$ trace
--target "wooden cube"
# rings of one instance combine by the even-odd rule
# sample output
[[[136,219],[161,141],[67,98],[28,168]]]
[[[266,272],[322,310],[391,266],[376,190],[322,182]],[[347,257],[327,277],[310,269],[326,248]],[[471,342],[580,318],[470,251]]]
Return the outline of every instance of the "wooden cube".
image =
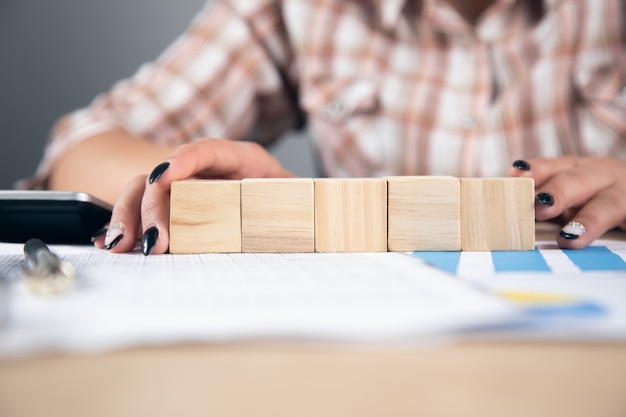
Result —
[[[403,177],[386,177],[387,183],[388,205],[388,238],[387,242],[388,250],[404,252],[413,251],[461,251],[460,190],[460,179],[453,177],[419,176],[405,176]]]
[[[315,252],[384,252],[387,248],[387,198],[386,181],[382,179],[315,179]]]
[[[289,178],[291,179],[243,179],[241,185],[242,243],[242,252],[314,252],[314,184],[312,179]]]
[[[240,181],[230,180],[185,180],[172,183],[170,199],[170,253],[220,253],[241,252]]]
[[[461,250],[468,251],[533,250],[535,246],[534,182],[531,178],[461,178]]]

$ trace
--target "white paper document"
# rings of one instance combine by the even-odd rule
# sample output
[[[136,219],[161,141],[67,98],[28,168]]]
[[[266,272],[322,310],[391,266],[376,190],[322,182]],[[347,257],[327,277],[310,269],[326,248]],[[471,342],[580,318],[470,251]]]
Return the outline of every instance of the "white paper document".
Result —
[[[581,341],[626,341],[626,233],[611,233],[581,250],[561,250],[554,240],[538,240],[535,251],[489,252],[428,252],[414,253],[420,258],[454,275],[460,280],[482,286],[508,300],[526,314],[529,320],[526,326],[499,330],[486,336],[526,338],[547,340],[562,339]]]
[[[295,339],[357,341],[415,340],[426,336],[451,334],[455,332],[518,322],[520,312],[504,301],[457,279],[452,275],[431,266],[413,256],[403,253],[154,255],[147,257],[137,253],[117,255],[88,248],[50,247],[77,268],[77,288],[66,294],[51,298],[36,297],[27,291],[20,275],[19,265],[23,260],[20,245],[0,244],[0,275],[7,282],[4,300],[5,321],[0,330],[0,356],[5,356],[54,351],[95,351],[149,344],[265,339]]]

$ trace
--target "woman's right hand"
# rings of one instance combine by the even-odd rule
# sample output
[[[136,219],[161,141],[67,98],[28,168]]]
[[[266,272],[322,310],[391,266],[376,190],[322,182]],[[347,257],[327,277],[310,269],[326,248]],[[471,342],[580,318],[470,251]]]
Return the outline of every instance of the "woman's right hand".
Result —
[[[266,150],[255,142],[244,142],[207,138],[203,138],[179,147],[162,163],[155,168],[150,175],[140,175],[131,180],[115,203],[106,235],[94,238],[94,246],[118,253],[131,251],[135,248],[138,237],[142,237],[142,251],[144,255],[166,253],[169,246],[169,196],[172,182],[190,178],[214,179],[218,178],[226,179],[294,177]]]

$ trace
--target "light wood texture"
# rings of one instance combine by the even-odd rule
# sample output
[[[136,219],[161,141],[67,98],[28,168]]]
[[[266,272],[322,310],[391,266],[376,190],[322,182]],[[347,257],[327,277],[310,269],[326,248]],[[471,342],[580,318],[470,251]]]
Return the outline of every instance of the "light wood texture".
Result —
[[[534,180],[525,178],[461,178],[461,249],[466,251],[533,250],[535,245]]]
[[[401,252],[416,251],[461,251],[460,194],[460,179],[453,177],[421,176],[403,176],[401,177],[386,177],[387,183],[388,207],[388,250]]]
[[[392,177],[381,179],[248,179],[240,181],[216,180],[191,180],[175,182],[172,187],[170,221],[170,253],[253,252],[337,252],[462,250],[471,251],[506,250],[532,250],[534,246],[534,185],[532,179],[518,178]]]
[[[241,185],[242,241],[242,252],[270,253],[301,252],[314,252],[314,184],[312,179],[292,178],[294,179],[243,179]]]
[[[224,253],[241,252],[240,181],[232,180],[186,180],[173,183],[171,188],[170,203],[170,253],[213,253],[220,252]]]
[[[358,416],[363,417],[399,416],[474,417],[626,417],[626,345],[525,343],[480,343],[446,346],[363,346],[327,345],[318,343],[310,345],[219,344],[136,349],[105,354],[68,357],[56,356],[0,363],[0,416],[12,417],[125,417],[129,416],[312,417]]]
[[[382,179],[315,179],[315,252],[383,252],[387,250],[387,182]]]

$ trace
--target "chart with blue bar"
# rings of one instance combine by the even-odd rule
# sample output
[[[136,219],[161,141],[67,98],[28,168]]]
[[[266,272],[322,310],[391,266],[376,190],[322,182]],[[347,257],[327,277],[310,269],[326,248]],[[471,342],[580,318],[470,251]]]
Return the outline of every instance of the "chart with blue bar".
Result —
[[[565,250],[559,249],[554,242],[538,242],[536,249],[531,251],[460,252],[413,252],[413,256],[417,257],[431,265],[458,276],[493,275],[504,273],[530,273],[573,274],[589,272],[614,271],[626,271],[626,242],[620,241],[605,241],[599,240],[587,248],[579,250]]]
[[[529,251],[459,252],[413,252],[412,255],[435,267],[446,271],[465,281],[474,283],[510,302],[538,322],[540,330],[532,329],[543,337],[568,337],[598,340],[626,340],[626,240],[601,239],[582,250],[562,250],[552,241],[538,241],[535,250]],[[563,320],[568,320],[569,326],[563,326]]]

